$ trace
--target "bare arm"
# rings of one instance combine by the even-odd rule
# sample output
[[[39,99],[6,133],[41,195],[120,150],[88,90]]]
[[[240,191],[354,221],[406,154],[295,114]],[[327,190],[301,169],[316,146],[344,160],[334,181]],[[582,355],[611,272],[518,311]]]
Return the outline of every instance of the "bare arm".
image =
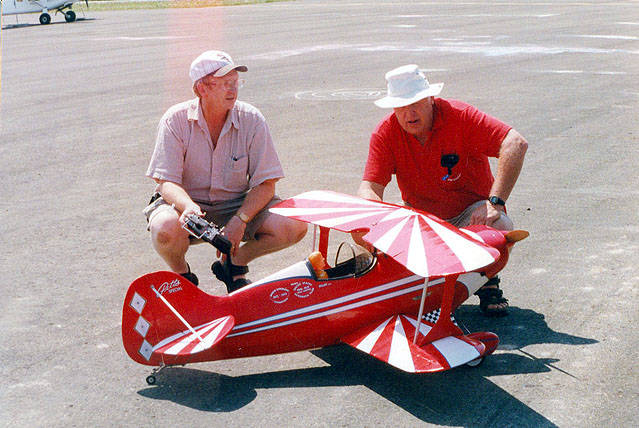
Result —
[[[363,180],[360,185],[357,194],[360,197],[371,200],[382,201],[385,188],[386,187],[374,182]]]
[[[269,179],[251,189],[250,189],[243,203],[238,212],[246,215],[249,219],[253,219],[268,203],[273,197],[275,193],[275,186],[278,179]],[[231,257],[235,256],[236,252],[239,247],[247,225],[235,214],[227,223],[223,229],[223,233],[233,244],[231,252]]]
[[[199,207],[189,196],[182,186],[173,182],[155,179],[159,186],[158,190],[165,202],[174,205],[177,211],[181,213],[180,219],[184,224],[184,217],[189,214],[195,214],[201,216],[203,215]]]
[[[358,189],[357,195],[362,198],[377,201],[383,201],[383,197],[385,186],[371,181],[363,180],[360,185]],[[375,251],[374,247],[367,243],[361,238],[366,234],[363,232],[352,232],[351,235],[352,239],[359,245],[363,247],[372,252]]]
[[[520,174],[528,144],[526,140],[515,130],[511,129],[503,140],[500,151],[496,177],[490,192],[490,196],[497,196],[506,201],[510,195]],[[486,207],[481,207],[476,210],[471,217],[471,224],[483,224],[490,225],[500,217],[500,212],[504,212],[502,207],[495,207],[491,204],[487,202]]]
[[[498,168],[494,183],[491,189],[491,195],[499,196],[502,200],[507,200],[518,178],[523,165],[524,159],[528,146],[527,141],[515,130],[511,129],[502,143],[500,153],[498,160]]]

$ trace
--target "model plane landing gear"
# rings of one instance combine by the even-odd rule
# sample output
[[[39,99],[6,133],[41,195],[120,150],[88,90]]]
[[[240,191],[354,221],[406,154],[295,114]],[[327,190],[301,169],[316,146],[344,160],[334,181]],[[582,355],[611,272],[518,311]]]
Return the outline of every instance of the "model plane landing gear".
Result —
[[[474,360],[467,362],[466,365],[472,367],[476,367],[482,364],[484,360],[484,357],[481,357]]]
[[[161,366],[154,368],[152,374],[146,377],[146,381],[148,385],[152,385],[156,384],[157,380],[157,375],[167,366],[163,365],[159,365]]]
[[[66,12],[65,13],[65,18],[66,22],[70,23],[75,21],[76,19],[76,14],[74,11],[70,10]]]
[[[46,13],[42,13],[39,18],[39,22],[43,25],[46,25],[50,23],[51,21],[51,17],[48,13],[44,12]]]

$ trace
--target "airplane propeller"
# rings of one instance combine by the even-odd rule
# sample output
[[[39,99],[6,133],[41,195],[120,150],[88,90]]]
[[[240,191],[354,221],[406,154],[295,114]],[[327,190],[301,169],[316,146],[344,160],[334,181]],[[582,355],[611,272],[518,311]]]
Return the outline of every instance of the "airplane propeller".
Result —
[[[518,242],[528,237],[529,236],[529,232],[524,230],[515,230],[505,233],[505,238],[508,243],[513,243]]]

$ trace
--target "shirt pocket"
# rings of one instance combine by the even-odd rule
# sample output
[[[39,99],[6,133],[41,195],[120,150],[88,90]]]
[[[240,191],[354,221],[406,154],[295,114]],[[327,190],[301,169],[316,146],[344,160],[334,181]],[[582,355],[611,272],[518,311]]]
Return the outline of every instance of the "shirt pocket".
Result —
[[[237,155],[235,156],[231,156],[227,164],[228,166],[224,174],[224,185],[228,190],[235,191],[245,191],[248,185],[248,169],[249,159],[247,155]]]
[[[468,170],[467,168],[468,158],[460,156],[455,164],[450,166],[450,173],[448,168],[441,165],[442,161],[440,159],[440,164],[436,169],[437,172],[435,176],[437,185],[441,189],[448,192],[458,191],[465,188],[469,178],[467,175]]]

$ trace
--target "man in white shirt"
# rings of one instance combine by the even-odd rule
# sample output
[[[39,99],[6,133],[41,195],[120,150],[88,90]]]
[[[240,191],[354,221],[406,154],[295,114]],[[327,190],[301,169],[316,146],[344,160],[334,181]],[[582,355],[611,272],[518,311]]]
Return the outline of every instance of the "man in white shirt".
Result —
[[[237,101],[238,91],[242,84],[239,73],[248,71],[246,66],[234,64],[229,54],[218,51],[206,51],[193,61],[189,72],[197,98],[171,107],[160,120],[154,152],[146,175],[157,182],[155,199],[145,210],[154,247],[170,268],[197,285],[198,279],[190,270],[185,258],[190,242],[188,233],[181,227],[186,215],[193,214],[204,217],[219,226],[232,245],[230,256],[213,264],[212,268],[217,277],[226,283],[229,293],[251,282],[245,278],[248,263],[258,257],[290,246],[303,238],[307,229],[306,224],[270,213],[267,209],[280,200],[275,194],[275,183],[284,176],[266,121],[259,110],[249,104]]]

